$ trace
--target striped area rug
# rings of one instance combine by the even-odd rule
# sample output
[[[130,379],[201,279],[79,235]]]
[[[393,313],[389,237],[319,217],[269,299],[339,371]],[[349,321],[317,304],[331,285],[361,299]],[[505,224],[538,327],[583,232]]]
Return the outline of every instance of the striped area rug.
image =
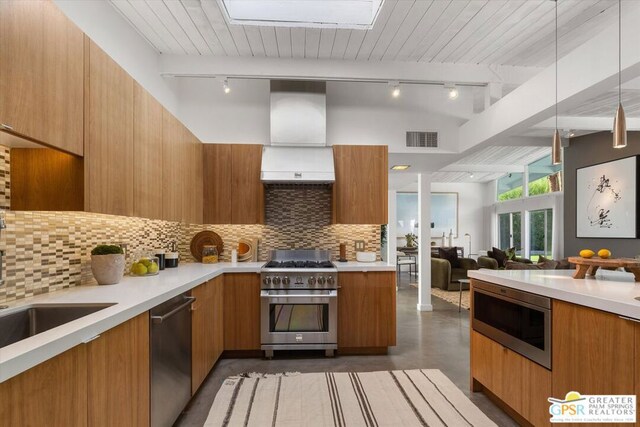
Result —
[[[252,374],[227,378],[215,398],[205,426],[252,426],[265,427],[272,426],[295,427],[325,426],[348,427],[400,426],[404,427],[421,426],[495,426],[440,370],[406,370],[359,373],[320,373],[272,375]]]

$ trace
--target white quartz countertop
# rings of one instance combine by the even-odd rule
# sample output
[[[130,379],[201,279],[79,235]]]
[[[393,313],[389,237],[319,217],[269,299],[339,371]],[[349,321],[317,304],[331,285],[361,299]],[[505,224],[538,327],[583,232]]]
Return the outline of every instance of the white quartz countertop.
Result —
[[[26,306],[37,304],[110,303],[114,305],[0,349],[0,383],[75,346],[88,341],[100,334],[144,312],[221,274],[228,273],[258,273],[265,262],[250,262],[248,263],[223,263],[213,264],[185,263],[174,269],[166,269],[156,276],[144,277],[125,277],[120,284],[107,286],[80,286],[15,301],[8,303],[9,308],[0,310],[0,316],[19,310]],[[352,262],[342,263],[336,262],[339,271],[394,271],[396,266],[383,262],[366,263]]]
[[[1,310],[0,315],[8,314],[25,306],[37,304],[90,303],[114,303],[114,305],[0,349],[0,383],[22,372],[96,336],[154,307],[171,298],[189,290],[223,273],[258,273],[264,262],[208,264],[186,263],[174,269],[166,269],[156,276],[142,277],[125,277],[120,284],[107,286],[81,286],[23,299],[9,303],[10,308]]]
[[[634,282],[633,274],[614,271],[599,271],[595,277],[588,277],[584,279],[572,279],[573,270],[494,270],[482,269],[468,272],[469,277],[536,294],[636,319],[640,319],[640,302],[634,298],[640,297],[640,283]]]
[[[393,264],[389,263],[385,261],[367,262],[363,262],[351,261],[344,262],[334,261],[334,263],[337,267],[339,272],[356,272],[379,271],[395,271],[397,267]]]

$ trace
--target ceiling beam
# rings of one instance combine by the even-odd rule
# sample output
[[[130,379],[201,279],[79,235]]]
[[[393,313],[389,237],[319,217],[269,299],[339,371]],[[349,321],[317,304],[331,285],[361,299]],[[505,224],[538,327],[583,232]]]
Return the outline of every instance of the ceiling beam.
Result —
[[[498,173],[505,173],[524,172],[524,166],[520,165],[492,164],[493,165],[481,164],[464,164],[454,163],[444,167],[439,170],[441,172],[475,172]]]
[[[162,75],[168,77],[220,77],[341,80],[384,81],[431,82],[438,83],[449,82],[462,84],[485,85],[492,82],[521,85],[542,70],[535,67],[496,66],[469,64],[441,64],[410,62],[376,62],[349,60],[272,58],[266,57],[227,57],[184,55],[160,55],[160,67]]]
[[[579,116],[575,117],[569,116],[560,116],[558,119],[558,128],[561,130],[568,130],[611,131],[613,128],[613,117],[585,117]],[[535,129],[555,129],[555,118],[551,117],[531,127]],[[640,118],[634,118],[626,117],[627,130],[640,130]]]
[[[486,110],[477,114],[460,127],[459,147],[463,151],[478,146],[491,144],[493,140],[519,133],[553,116],[555,111],[555,65],[551,65],[498,101]],[[569,53],[558,61],[558,108],[565,111],[575,108],[592,98],[616,86],[618,82],[618,25],[613,25]],[[622,18],[622,83],[640,76],[640,51],[637,38],[637,22],[640,22],[640,2],[624,2],[625,9]]]

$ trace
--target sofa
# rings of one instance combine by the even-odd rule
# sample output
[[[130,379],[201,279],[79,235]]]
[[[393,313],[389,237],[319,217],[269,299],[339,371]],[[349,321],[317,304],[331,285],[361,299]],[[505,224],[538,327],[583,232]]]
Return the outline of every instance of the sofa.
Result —
[[[477,270],[478,268],[476,261],[470,258],[458,258],[458,262],[457,266],[452,268],[450,261],[436,257],[431,257],[431,286],[448,291],[458,291],[460,287],[459,279],[468,279],[467,272],[470,270]],[[469,284],[463,284],[461,289],[465,290],[469,289]]]
[[[498,260],[494,255],[493,251],[487,251],[487,255],[478,257],[477,261],[479,268],[489,269],[496,270],[505,268],[505,265],[500,265]],[[509,261],[518,263],[527,264],[533,264],[531,260],[521,257],[515,257]]]

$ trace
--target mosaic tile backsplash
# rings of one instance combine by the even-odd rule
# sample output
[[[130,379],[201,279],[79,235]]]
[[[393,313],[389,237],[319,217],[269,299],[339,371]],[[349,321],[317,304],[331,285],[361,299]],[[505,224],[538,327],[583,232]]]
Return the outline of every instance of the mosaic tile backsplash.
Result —
[[[269,187],[266,192],[266,225],[196,225],[165,221],[77,212],[6,212],[7,229],[0,232],[0,248],[5,250],[4,274],[5,284],[0,287],[0,302],[10,301],[74,286],[95,284],[90,267],[90,250],[98,244],[113,243],[126,243],[130,255],[144,249],[165,248],[172,242],[177,242],[182,262],[193,262],[188,245],[196,233],[205,229],[217,232],[225,242],[221,261],[229,261],[231,252],[240,238],[259,239],[259,260],[266,260],[271,249],[311,247],[331,250],[334,258],[338,259],[338,245],[342,242],[347,243],[347,258],[354,259],[353,241],[364,240],[367,250],[380,252],[380,227],[376,225],[331,225],[331,190],[327,187]],[[10,202],[9,184],[10,150],[0,145],[0,209],[8,209]]]

